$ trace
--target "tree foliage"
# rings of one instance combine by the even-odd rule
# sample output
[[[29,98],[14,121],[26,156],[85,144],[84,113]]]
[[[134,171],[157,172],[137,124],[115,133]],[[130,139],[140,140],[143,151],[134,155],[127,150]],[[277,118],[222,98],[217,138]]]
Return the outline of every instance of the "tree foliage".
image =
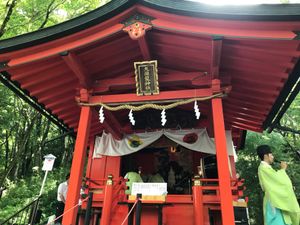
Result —
[[[68,20],[90,11],[110,1],[111,0],[41,0],[8,0],[6,1],[2,0],[0,3],[0,38],[3,39],[16,36],[22,34],[37,30],[54,25],[61,22]]]
[[[56,194],[57,182],[62,180],[65,175],[65,171],[69,169],[72,155],[74,140],[72,137],[55,138],[63,134],[63,131],[53,124],[46,118],[22,100],[0,82],[0,187],[8,187],[0,201],[0,221],[4,219],[24,206],[38,194],[44,174],[41,170],[44,156],[50,153],[57,157],[54,167],[54,172],[48,177],[45,189],[45,193],[41,204],[45,215],[53,214],[54,207],[51,207],[51,202],[55,202]],[[3,39],[45,28],[72,18],[92,10],[108,2],[108,0],[83,0],[79,1],[67,0],[2,0],[0,3],[0,38]]]

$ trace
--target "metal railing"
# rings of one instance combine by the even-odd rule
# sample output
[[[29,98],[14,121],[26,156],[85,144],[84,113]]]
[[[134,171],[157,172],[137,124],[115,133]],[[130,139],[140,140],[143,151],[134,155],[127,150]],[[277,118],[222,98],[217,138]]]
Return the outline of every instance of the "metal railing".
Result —
[[[0,221],[0,225],[32,225],[36,224],[39,216],[37,212],[38,212],[38,207],[40,199],[40,196],[33,201],[24,207],[14,214],[4,221]]]

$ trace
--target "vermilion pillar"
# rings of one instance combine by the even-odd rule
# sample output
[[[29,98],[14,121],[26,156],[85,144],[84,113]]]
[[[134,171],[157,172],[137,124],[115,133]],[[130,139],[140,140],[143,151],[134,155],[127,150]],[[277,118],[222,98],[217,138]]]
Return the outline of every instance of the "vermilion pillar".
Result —
[[[235,224],[234,220],[233,201],[230,182],[229,164],[228,159],[228,154],[226,144],[226,139],[224,121],[222,103],[222,99],[218,98],[214,98],[216,99],[212,99],[212,107],[213,121],[214,133],[216,149],[217,162],[219,182],[220,194],[221,203],[222,225],[233,225]]]
[[[86,150],[89,134],[89,129],[91,120],[91,116],[92,112],[90,107],[82,106],[81,111],[79,123],[76,140],[74,153],[73,156],[72,165],[70,174],[70,178],[67,196],[65,208],[64,212],[76,205],[78,203],[80,191],[84,165],[86,156]],[[63,225],[74,225],[76,222],[76,217],[78,210],[78,206],[73,209],[65,214],[62,221]]]
[[[100,224],[103,225],[108,225],[110,224],[111,212],[112,205],[113,189],[113,179],[112,181],[113,176],[112,175],[108,175],[108,179],[105,188],[104,197],[102,213]]]
[[[194,214],[194,224],[197,225],[204,225],[204,214],[203,199],[202,186],[201,188],[200,176],[196,176],[194,177],[193,196]]]

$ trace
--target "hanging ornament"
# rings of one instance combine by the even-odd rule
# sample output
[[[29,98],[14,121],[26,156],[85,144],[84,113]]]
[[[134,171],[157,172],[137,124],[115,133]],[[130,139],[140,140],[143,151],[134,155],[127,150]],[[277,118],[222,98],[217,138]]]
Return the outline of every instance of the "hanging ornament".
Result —
[[[166,116],[165,109],[163,109],[161,113],[161,123],[163,127],[165,125],[167,121]]]
[[[105,119],[103,110],[103,106],[102,105],[99,111],[99,119],[100,123],[103,123]]]
[[[201,118],[200,117],[201,113],[200,114],[199,108],[196,100],[194,103],[194,107],[195,115],[197,120]]]
[[[134,126],[135,125],[135,121],[133,116],[132,109],[131,109],[128,115],[129,117],[130,123]]]

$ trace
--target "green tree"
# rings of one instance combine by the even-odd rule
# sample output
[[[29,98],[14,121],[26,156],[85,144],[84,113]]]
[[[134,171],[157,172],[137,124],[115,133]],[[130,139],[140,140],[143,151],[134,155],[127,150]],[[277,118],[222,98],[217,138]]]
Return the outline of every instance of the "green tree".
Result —
[[[0,187],[5,185],[8,189],[0,200],[0,221],[4,219],[24,206],[38,194],[39,190],[44,174],[41,170],[44,155],[51,153],[58,157],[54,164],[55,171],[48,177],[45,189],[45,196],[41,204],[45,215],[53,214],[52,202],[55,202],[55,197],[57,185],[57,181],[61,181],[65,175],[65,171],[69,169],[72,156],[74,141],[73,137],[65,137],[59,138],[45,144],[45,142],[63,134],[63,131],[22,100],[0,82]],[[48,27],[80,15],[96,8],[108,2],[107,0],[71,0],[4,0],[0,2],[0,39],[8,38]]]

